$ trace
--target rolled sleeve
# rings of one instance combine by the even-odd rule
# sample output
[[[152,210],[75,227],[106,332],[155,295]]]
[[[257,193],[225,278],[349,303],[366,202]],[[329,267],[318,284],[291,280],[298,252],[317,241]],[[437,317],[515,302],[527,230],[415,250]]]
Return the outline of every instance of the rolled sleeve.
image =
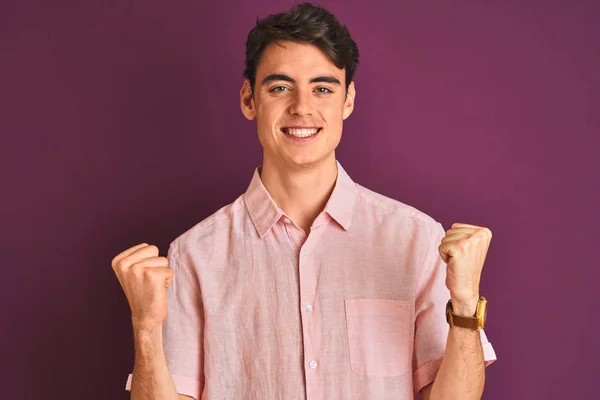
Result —
[[[173,280],[167,291],[168,313],[163,325],[163,342],[167,364],[175,386],[178,393],[200,399],[204,385],[203,356],[203,339],[204,315],[199,283],[197,275],[190,260],[181,254],[178,239],[171,244],[168,253],[169,266],[174,270]],[[131,391],[132,375],[129,374],[126,384],[126,390]]]
[[[445,283],[446,277],[446,264],[439,255],[438,248],[446,232],[440,223],[436,223],[428,241],[428,246],[416,287],[415,306],[415,332],[413,356],[413,385],[415,393],[419,392],[424,387],[434,381],[441,365],[446,345],[449,327],[445,317],[445,311],[450,295]],[[480,337],[486,366],[496,360],[496,354],[484,331],[480,330]]]

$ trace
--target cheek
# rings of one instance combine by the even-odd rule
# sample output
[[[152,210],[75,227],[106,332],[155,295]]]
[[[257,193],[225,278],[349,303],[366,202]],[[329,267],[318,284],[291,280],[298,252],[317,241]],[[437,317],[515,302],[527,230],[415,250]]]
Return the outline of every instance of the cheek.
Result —
[[[326,121],[328,129],[339,129],[343,122],[343,110],[336,105],[336,107],[331,107],[326,110],[327,111],[322,114],[322,118]]]
[[[326,102],[322,103],[320,108],[322,116],[333,123],[333,121],[338,121],[343,120],[344,104],[344,100],[337,98],[335,99],[330,99]]]
[[[256,114],[257,130],[259,136],[263,142],[267,141],[268,142],[275,140],[273,132],[276,130],[276,126],[279,118],[279,114],[275,108],[264,103],[256,108]]]
[[[279,109],[282,107],[278,104],[266,102],[261,102],[256,109],[257,119],[261,118],[260,119],[263,125],[272,125],[276,123],[280,113]]]

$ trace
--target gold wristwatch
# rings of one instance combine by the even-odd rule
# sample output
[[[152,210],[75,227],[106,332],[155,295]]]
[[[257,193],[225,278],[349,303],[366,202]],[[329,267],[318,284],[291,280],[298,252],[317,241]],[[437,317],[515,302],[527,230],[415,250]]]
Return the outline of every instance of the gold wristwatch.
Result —
[[[455,326],[466,328],[478,331],[484,328],[485,321],[487,316],[487,301],[485,297],[481,296],[477,303],[476,312],[474,317],[470,317],[460,316],[453,313],[452,304],[450,299],[448,302],[446,308],[446,318],[451,328]]]

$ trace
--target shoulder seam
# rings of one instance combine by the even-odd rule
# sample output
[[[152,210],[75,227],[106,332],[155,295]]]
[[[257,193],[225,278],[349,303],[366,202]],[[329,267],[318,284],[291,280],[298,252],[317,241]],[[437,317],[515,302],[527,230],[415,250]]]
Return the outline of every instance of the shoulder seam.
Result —
[[[405,207],[411,209],[412,213],[408,216],[421,218],[419,214],[421,213],[418,209],[408,204],[402,202],[396,199],[391,198],[384,195],[379,195],[386,197],[390,200],[397,203],[396,205],[388,205],[372,196],[366,196],[365,190],[370,190],[358,184],[357,185],[357,192],[361,198],[370,203],[380,206],[388,211],[394,211],[398,207]]]
[[[229,207],[231,213],[235,213],[246,208],[245,203],[243,196],[239,196],[237,200],[230,204],[223,207],[211,215],[196,224],[188,230],[175,239],[175,241],[185,240],[189,236],[200,229],[207,228],[211,226],[220,221],[230,219],[230,217],[227,212],[221,212]],[[222,215],[216,215],[218,214],[224,214]]]

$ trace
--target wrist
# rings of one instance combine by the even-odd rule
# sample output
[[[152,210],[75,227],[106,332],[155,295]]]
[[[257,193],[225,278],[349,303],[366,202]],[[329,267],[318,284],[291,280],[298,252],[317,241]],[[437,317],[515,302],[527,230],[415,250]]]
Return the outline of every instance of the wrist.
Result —
[[[134,331],[134,351],[135,355],[134,364],[134,370],[140,370],[145,371],[160,367],[165,361],[165,356],[162,335],[162,329],[154,329],[150,330],[138,329]]]
[[[148,327],[141,327],[134,324],[133,327],[133,331],[135,346],[136,350],[141,350],[154,347],[158,345],[162,345],[162,326]]]
[[[153,320],[146,318],[140,318],[132,315],[131,321],[134,334],[146,336],[150,336],[155,335],[162,330],[163,323],[160,321]]]
[[[471,296],[458,298],[454,297],[451,297],[452,311],[455,315],[467,317],[474,317],[476,313],[478,301],[479,301],[479,295],[473,295]]]

